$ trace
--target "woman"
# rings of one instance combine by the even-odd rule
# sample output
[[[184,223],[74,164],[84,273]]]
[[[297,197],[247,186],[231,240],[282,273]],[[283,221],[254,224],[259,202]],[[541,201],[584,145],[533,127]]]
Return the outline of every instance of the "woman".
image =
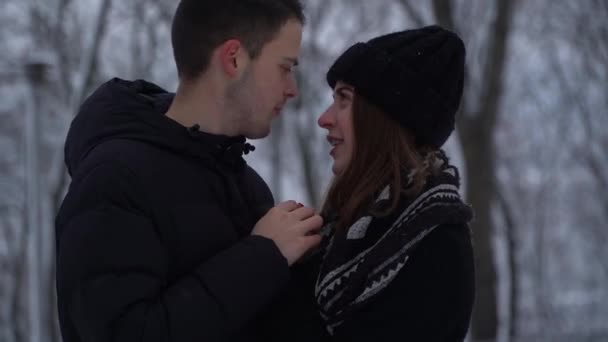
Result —
[[[327,138],[332,147],[334,179],[321,212],[326,221],[315,290],[317,307],[331,341],[462,341],[467,333],[474,296],[473,254],[468,223],[472,217],[472,209],[462,201],[458,193],[459,181],[458,170],[450,164],[441,148],[454,129],[455,116],[462,96],[465,53],[464,44],[456,34],[436,26],[387,34],[352,46],[338,58],[327,74],[327,79],[334,92],[334,101],[318,120],[318,125],[327,130]]]

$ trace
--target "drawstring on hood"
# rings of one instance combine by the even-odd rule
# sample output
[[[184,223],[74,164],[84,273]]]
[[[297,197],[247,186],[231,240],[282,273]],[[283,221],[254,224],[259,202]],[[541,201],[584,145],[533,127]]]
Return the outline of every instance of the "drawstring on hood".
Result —
[[[236,137],[229,137],[224,140],[217,143],[215,147],[216,147],[215,157],[230,165],[237,167],[241,167],[240,162],[242,155],[246,155],[255,150],[256,147],[246,142],[246,138],[243,136],[238,136]],[[200,130],[200,125],[196,124],[187,129],[190,136],[196,139],[202,136],[210,135],[201,131]]]

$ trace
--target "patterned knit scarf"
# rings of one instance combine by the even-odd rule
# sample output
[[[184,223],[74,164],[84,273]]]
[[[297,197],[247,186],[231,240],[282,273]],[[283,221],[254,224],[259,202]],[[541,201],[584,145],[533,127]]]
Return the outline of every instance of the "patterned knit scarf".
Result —
[[[449,165],[444,153],[440,151],[437,165],[439,172],[427,179],[425,187],[417,197],[400,200],[397,208],[387,216],[378,217],[372,214],[373,210],[369,211],[343,232],[335,232],[332,228],[334,223],[330,222],[323,228],[324,239],[321,248],[324,254],[315,290],[316,300],[322,317],[330,334],[351,315],[368,302],[391,282],[406,263],[419,242],[439,225],[448,224],[467,224],[472,218],[472,209],[462,201],[458,193],[459,183],[458,170],[453,166]],[[380,208],[389,202],[389,192],[388,185],[377,198],[372,209]]]

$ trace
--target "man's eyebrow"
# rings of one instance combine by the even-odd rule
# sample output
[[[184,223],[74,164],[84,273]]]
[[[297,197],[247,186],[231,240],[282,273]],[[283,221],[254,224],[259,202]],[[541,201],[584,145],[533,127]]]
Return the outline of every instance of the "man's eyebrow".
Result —
[[[298,66],[299,64],[299,60],[297,58],[285,57],[284,56],[284,61],[286,61],[290,63],[294,66]]]

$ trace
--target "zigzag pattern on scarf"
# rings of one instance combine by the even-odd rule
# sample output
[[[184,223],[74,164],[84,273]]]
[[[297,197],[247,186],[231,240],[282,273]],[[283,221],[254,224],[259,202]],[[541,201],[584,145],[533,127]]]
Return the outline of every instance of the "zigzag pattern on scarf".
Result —
[[[343,322],[345,318],[386,288],[405,266],[416,245],[438,226],[445,223],[467,223],[471,218],[472,213],[470,207],[463,203],[458,192],[459,179],[457,169],[451,166],[447,166],[427,183],[426,190],[409,203],[403,203],[405,207],[387,229],[383,226],[378,228],[385,230],[376,241],[369,241],[369,246],[360,251],[350,259],[340,264],[332,265],[333,252],[336,236],[329,232],[325,246],[324,260],[315,287],[315,293],[321,316],[325,320],[327,329],[331,333]],[[373,230],[376,219],[364,221],[365,228],[358,219],[356,239],[341,240],[342,244],[359,243],[366,238],[365,231]],[[386,200],[385,196],[377,199],[376,203]],[[385,188],[381,194],[388,193]]]
[[[325,276],[318,284],[316,288],[317,293],[317,297],[323,297],[327,296],[327,291],[333,289],[336,281],[343,277],[348,275],[356,270],[357,264],[361,262],[364,257],[374,248],[385,240],[394,230],[399,228],[409,221],[420,212],[433,207],[427,203],[435,199],[445,199],[449,198],[458,199],[460,198],[457,192],[457,188],[450,185],[441,185],[427,191],[409,206],[397,220],[374,245],[363,251],[353,259],[329,272]]]

